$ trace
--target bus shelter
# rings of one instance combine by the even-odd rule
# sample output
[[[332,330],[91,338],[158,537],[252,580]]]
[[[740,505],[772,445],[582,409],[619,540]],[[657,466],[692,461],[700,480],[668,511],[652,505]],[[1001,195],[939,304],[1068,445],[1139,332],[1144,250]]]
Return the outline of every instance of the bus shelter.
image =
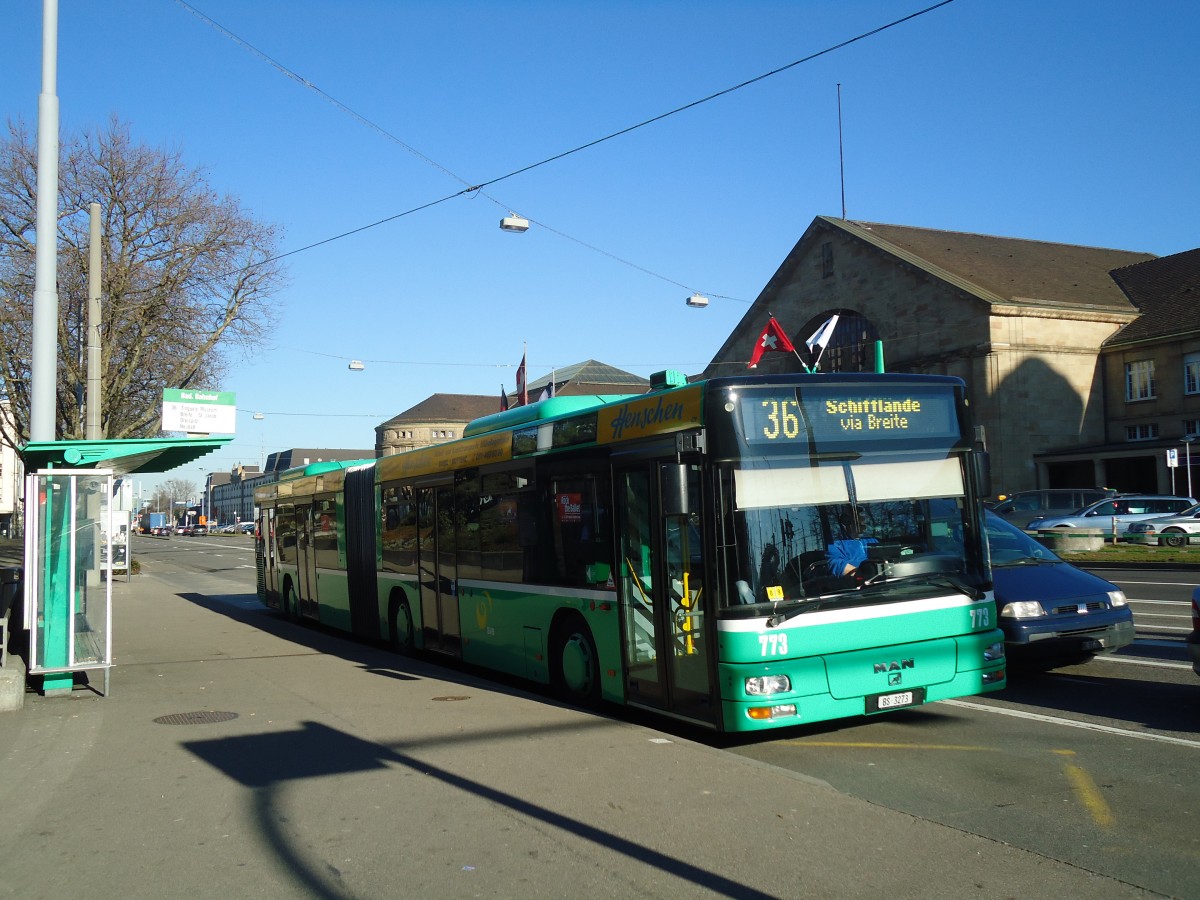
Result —
[[[40,677],[45,695],[71,691],[76,671],[101,670],[104,674],[104,694],[108,696],[113,640],[112,615],[113,505],[114,479],[124,474],[162,472],[189,463],[229,442],[233,437],[203,438],[34,442],[22,448],[26,467],[24,615],[23,625],[29,636],[29,675]]]

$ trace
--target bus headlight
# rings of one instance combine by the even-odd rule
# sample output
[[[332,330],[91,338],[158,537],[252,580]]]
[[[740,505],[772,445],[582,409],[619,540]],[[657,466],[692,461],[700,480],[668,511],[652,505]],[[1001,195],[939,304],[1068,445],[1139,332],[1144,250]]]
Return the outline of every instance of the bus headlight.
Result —
[[[791,691],[790,678],[785,675],[769,675],[765,676],[748,677],[745,681],[745,691],[748,696],[764,696],[787,692]]]
[[[1003,642],[996,642],[984,648],[983,657],[985,662],[993,662],[1005,658],[1005,646]]]

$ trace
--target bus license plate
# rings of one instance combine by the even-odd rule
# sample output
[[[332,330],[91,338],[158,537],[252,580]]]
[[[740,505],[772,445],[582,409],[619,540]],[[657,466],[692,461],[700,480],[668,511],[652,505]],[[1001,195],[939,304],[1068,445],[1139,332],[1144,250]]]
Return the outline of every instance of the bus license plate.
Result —
[[[917,688],[912,690],[871,696],[866,698],[866,709],[868,713],[907,707],[918,705],[924,702],[924,689]]]

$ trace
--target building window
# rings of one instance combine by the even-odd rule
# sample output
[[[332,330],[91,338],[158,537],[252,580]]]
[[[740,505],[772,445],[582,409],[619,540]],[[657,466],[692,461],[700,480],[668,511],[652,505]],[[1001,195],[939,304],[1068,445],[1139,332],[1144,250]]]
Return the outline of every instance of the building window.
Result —
[[[1153,360],[1144,360],[1126,364],[1126,401],[1134,401],[1156,398]]]
[[[1183,420],[1183,433],[1185,437],[1190,436],[1200,436],[1200,419],[1195,419],[1191,420]]]
[[[831,242],[824,242],[821,246],[822,277],[830,277],[834,274],[833,249]]]
[[[1146,424],[1131,426],[1126,426],[1126,441],[1140,441],[1157,439],[1159,435],[1159,426],[1155,423]]]
[[[1185,394],[1200,394],[1200,353],[1191,353],[1184,356],[1184,390]]]

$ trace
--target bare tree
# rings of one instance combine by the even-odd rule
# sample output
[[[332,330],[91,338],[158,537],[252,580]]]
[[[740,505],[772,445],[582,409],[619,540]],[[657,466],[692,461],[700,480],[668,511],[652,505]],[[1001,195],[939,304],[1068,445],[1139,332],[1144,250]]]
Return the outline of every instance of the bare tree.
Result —
[[[115,119],[106,128],[63,141],[59,183],[58,270],[59,319],[56,436],[63,439],[83,438],[82,386],[86,381],[86,330],[89,203],[102,204],[102,431],[108,439],[158,435],[163,388],[215,388],[223,366],[259,342],[271,324],[270,297],[282,284],[282,270],[276,260],[277,228],[256,221],[232,198],[215,194],[201,170],[188,168],[179,154],[134,144],[128,126]],[[36,230],[36,140],[22,123],[9,123],[7,139],[0,141],[0,364],[3,393],[11,402],[11,421],[0,420],[4,438],[19,448],[28,439]]]
[[[178,517],[179,513],[175,508],[175,503],[186,503],[197,499],[201,493],[195,482],[180,478],[172,478],[162,481],[153,496],[152,504],[155,509],[168,512],[172,522]]]

